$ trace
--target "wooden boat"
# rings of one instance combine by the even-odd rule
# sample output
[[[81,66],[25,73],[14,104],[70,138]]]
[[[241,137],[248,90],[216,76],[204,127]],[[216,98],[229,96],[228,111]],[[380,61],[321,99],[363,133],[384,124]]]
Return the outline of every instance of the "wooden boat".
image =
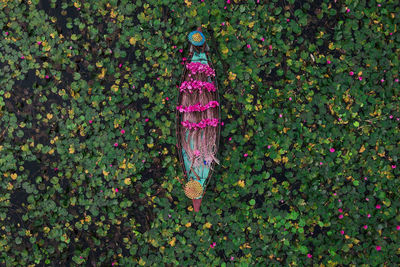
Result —
[[[205,40],[201,27],[195,31],[191,32],[188,37],[190,45],[190,52],[187,58],[181,79],[179,90],[179,94],[176,112],[176,126],[177,150],[180,163],[183,170],[184,177],[183,181],[179,179],[186,196],[192,200],[194,211],[198,212],[208,184],[210,181],[214,171],[215,164],[220,164],[216,156],[219,146],[221,122],[218,86],[216,81],[214,68],[209,56],[209,48]]]

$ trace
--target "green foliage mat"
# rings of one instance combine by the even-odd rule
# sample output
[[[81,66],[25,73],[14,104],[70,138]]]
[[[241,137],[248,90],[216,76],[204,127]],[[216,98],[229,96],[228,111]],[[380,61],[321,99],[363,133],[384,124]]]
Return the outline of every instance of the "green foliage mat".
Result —
[[[349,266],[398,266],[400,259],[399,146],[400,142],[399,77],[399,1],[333,1],[255,0],[251,1],[169,0],[104,1],[2,0],[0,5],[0,261],[2,266]],[[183,59],[188,53],[187,33],[203,25],[220,86],[222,127],[218,164],[199,211],[196,215],[177,178],[182,176],[175,145],[175,110]]]

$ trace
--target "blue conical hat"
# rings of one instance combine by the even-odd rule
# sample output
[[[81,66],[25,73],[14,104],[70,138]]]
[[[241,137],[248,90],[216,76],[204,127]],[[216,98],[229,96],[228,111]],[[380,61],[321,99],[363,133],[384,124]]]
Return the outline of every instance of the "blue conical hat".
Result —
[[[205,41],[205,37],[202,32],[198,31],[193,31],[189,34],[188,38],[189,42],[196,46],[201,46],[203,45]]]

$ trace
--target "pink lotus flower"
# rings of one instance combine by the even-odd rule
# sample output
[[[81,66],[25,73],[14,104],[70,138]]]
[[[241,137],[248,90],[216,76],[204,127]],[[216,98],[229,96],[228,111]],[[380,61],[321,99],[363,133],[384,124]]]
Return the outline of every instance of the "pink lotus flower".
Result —
[[[90,125],[92,122],[92,120],[89,120]]]
[[[395,82],[399,82],[399,79],[397,78],[396,77]]]
[[[39,45],[43,42],[40,41],[38,41],[37,44]]]
[[[249,48],[251,48],[251,45],[249,44],[247,44],[247,48],[251,49]]]
[[[168,101],[169,99],[169,97],[164,98]]]
[[[21,55],[21,59],[24,59],[26,57],[22,56]]]
[[[367,217],[370,218],[371,216],[371,214],[368,214]]]
[[[353,76],[355,74],[353,73],[355,72],[351,71],[350,70],[349,75]]]
[[[322,161],[321,163],[320,161],[320,165],[323,165]]]
[[[366,229],[369,227],[366,225],[364,225],[363,228]]]
[[[360,79],[358,80],[362,81],[363,77],[361,76],[357,78]]]
[[[385,80],[383,79],[381,79],[382,84]]]
[[[291,20],[287,18],[286,21],[289,22]]]
[[[342,213],[341,215],[340,213],[339,218],[342,219],[343,217]]]
[[[400,230],[400,225],[397,225],[396,229],[399,230]]]
[[[262,37],[261,40],[263,43],[265,39]]]
[[[118,192],[119,191],[117,187],[115,190],[115,192]]]
[[[393,117],[393,115],[390,115],[389,118],[392,119]]]
[[[391,165],[392,169],[395,169],[396,167],[396,165]]]
[[[332,148],[330,150],[331,153],[335,152],[335,150],[336,149]]]
[[[381,207],[378,203],[376,206],[376,209],[380,209]]]
[[[379,251],[381,250],[381,246],[376,246],[376,250]]]
[[[47,79],[49,79],[49,76],[47,75],[44,77]]]
[[[344,232],[342,229],[340,232],[343,236]]]
[[[122,64],[119,64],[119,68],[123,67],[122,66]]]
[[[231,137],[227,140],[231,141],[233,139]]]
[[[183,49],[179,49],[179,52],[182,53],[183,51]]]
[[[245,152],[244,157],[247,157],[249,155],[246,153]]]
[[[350,9],[348,9],[347,8],[346,13],[349,13],[350,11]]]
[[[118,145],[118,143],[115,143],[114,146],[117,147]]]
[[[6,36],[10,35],[9,34],[9,32],[5,32]]]
[[[307,256],[309,258],[313,257],[312,256],[312,255],[308,253]]]
[[[327,60],[327,64],[331,64],[331,61],[329,60]]]
[[[121,131],[121,134],[124,134],[125,132],[125,130],[123,128]]]
[[[145,122],[148,122],[150,120],[147,118],[146,117]]]
[[[344,211],[340,208],[337,210],[342,213]]]

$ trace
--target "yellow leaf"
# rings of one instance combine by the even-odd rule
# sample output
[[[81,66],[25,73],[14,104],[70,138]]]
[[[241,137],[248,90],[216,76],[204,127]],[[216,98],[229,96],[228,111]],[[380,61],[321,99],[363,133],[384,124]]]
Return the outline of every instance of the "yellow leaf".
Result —
[[[14,174],[11,174],[11,178],[14,180],[16,180],[16,179],[18,175],[16,173],[12,173]]]
[[[365,148],[363,144],[359,151],[359,153],[363,153],[365,150]]]
[[[148,147],[151,148],[155,145],[153,144],[147,144]]]
[[[190,227],[191,226],[191,222],[187,222],[189,223],[185,224],[186,227]]]
[[[223,50],[222,48],[222,53],[226,54],[230,51],[229,50],[226,46]]]
[[[190,0],[185,0],[186,5],[189,7],[191,6],[192,2],[188,1]]]
[[[131,179],[130,178],[126,178],[124,181],[124,182],[126,185],[130,185],[131,183]]]
[[[103,67],[103,63],[101,62],[96,62],[96,66],[100,68]]]
[[[235,73],[229,72],[229,76],[228,79],[231,80],[235,80],[237,75]]]
[[[76,151],[75,150],[72,144],[69,149],[69,153],[72,154]]]
[[[239,186],[243,188],[245,186],[245,182],[243,180],[239,180],[238,183]]]
[[[103,174],[104,176],[108,176],[109,172],[107,172],[104,170],[103,169]]]
[[[48,112],[47,117],[48,119],[52,119],[53,117],[53,115],[49,113]]]
[[[253,27],[255,22],[254,21],[252,22],[248,25],[251,29]]]
[[[175,244],[176,239],[174,236],[173,238],[169,243],[172,247],[176,245]]]
[[[210,229],[212,225],[212,224],[208,222],[204,224],[203,229],[206,228]]]
[[[135,45],[137,41],[134,37],[131,37],[129,41],[131,45]]]
[[[191,206],[189,206],[188,209],[189,211],[193,211],[193,207]]]

